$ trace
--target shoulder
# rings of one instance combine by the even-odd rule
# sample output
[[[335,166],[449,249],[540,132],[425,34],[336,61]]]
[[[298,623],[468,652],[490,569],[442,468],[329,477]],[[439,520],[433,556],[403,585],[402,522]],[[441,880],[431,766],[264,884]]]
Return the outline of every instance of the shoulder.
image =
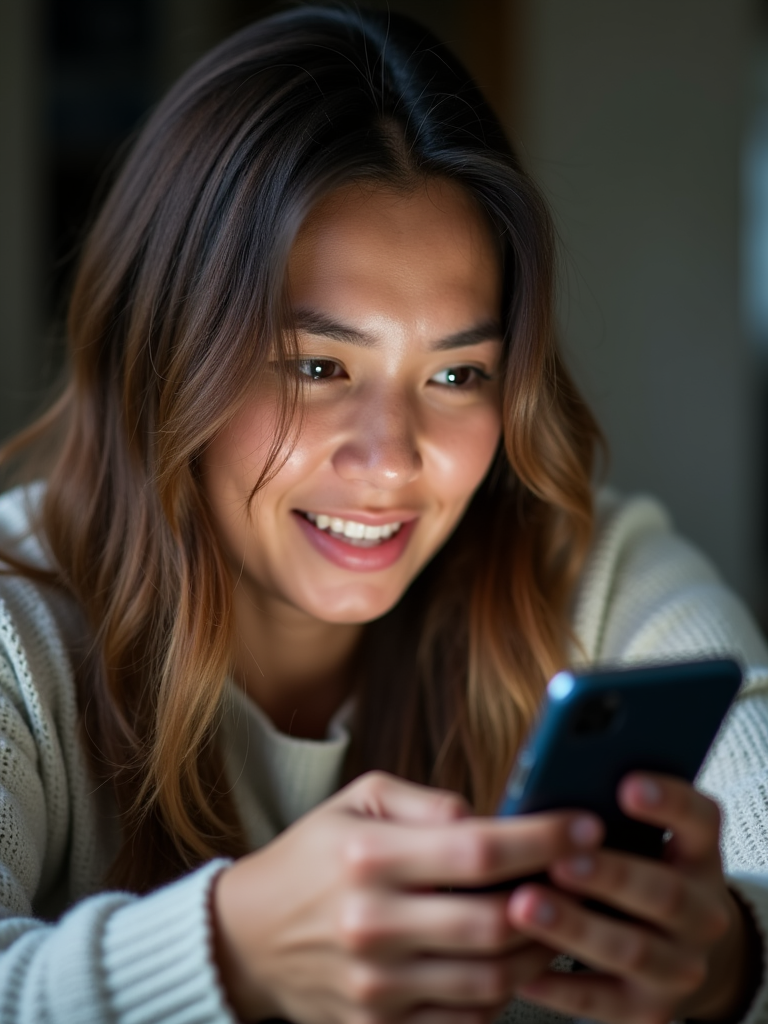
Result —
[[[84,628],[76,605],[69,597],[53,588],[24,577],[6,568],[0,574],[0,654],[15,682],[18,696],[33,719],[42,715],[44,706],[56,717],[64,701],[68,711],[73,699],[72,660],[74,649],[83,642]],[[36,568],[47,569],[51,563],[34,525],[44,489],[42,484],[18,488],[0,495],[0,565],[4,552]]]
[[[673,529],[669,515],[657,501],[647,496],[624,499],[607,490],[598,494],[595,538],[577,590],[572,623],[576,640],[575,659],[584,661],[633,661],[729,654],[740,659],[747,667],[768,666],[768,649],[758,629],[742,602],[723,582],[711,562]]]
[[[14,488],[0,495],[0,560],[4,551],[41,568],[47,568],[50,563],[50,557],[45,551],[35,526],[45,491],[45,485],[41,480],[31,484]]]
[[[73,664],[85,636],[81,616],[73,600],[62,592],[13,572],[6,564],[0,573],[0,750],[0,789],[6,797],[0,801],[0,908],[28,911],[32,901],[42,913],[66,879],[67,893],[90,892],[99,873],[93,865],[103,859],[102,848],[95,840],[90,780],[79,738],[79,716]],[[50,565],[33,525],[42,490],[25,488],[0,495],[0,556],[9,555],[43,569]]]

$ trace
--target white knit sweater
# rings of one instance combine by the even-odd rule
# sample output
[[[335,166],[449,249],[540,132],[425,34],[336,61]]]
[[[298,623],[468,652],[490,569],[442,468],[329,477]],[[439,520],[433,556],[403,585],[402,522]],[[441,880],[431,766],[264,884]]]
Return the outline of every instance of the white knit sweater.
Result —
[[[91,783],[80,744],[70,654],[77,641],[78,611],[44,589],[12,576],[0,578],[0,1021],[4,1024],[160,1024],[233,1024],[212,960],[207,902],[212,879],[225,861],[215,861],[147,897],[101,891],[100,880],[116,846],[117,822],[109,796]],[[768,650],[742,605],[723,585],[705,559],[673,533],[665,513],[649,498],[621,503],[608,495],[601,500],[600,529],[577,595],[573,620],[583,660],[621,662],[730,652],[749,668],[747,682],[699,781],[726,808],[723,853],[728,871],[763,935],[768,935]],[[298,740],[279,734],[259,711],[233,688],[222,728],[235,796],[253,847],[261,845],[336,789],[349,737],[342,721],[335,722],[326,741]],[[42,560],[41,547],[27,533],[26,501],[36,499],[35,490],[0,497],[0,546],[16,543],[26,558]],[[557,1016],[518,1001],[505,1012],[508,1020],[542,1023]],[[746,1021],[768,1021],[768,983],[763,984]]]

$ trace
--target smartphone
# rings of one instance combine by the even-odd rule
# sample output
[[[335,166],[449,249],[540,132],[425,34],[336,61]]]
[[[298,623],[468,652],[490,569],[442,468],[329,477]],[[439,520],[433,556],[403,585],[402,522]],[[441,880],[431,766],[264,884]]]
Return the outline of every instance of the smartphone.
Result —
[[[724,659],[659,664],[640,667],[560,672],[549,682],[541,714],[513,769],[498,811],[499,815],[516,815],[556,809],[578,808],[595,812],[606,824],[606,845],[650,857],[661,856],[664,830],[627,818],[616,803],[616,790],[621,779],[630,771],[645,770],[669,774],[693,781],[740,686],[743,672],[734,660]]]

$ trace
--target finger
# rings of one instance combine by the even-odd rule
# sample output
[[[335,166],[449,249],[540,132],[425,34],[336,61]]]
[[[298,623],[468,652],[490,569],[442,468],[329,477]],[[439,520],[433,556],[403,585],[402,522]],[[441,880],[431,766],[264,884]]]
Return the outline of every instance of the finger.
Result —
[[[719,862],[719,848],[720,812],[716,803],[695,790],[688,782],[668,776],[648,773],[633,773],[622,780],[618,792],[618,799],[622,808],[629,816],[671,830],[674,835],[676,857],[686,862],[706,861]]]
[[[497,1007],[491,1007],[482,1009],[472,1008],[467,1009],[435,1006],[422,1006],[404,1015],[399,1014],[392,1020],[400,1024],[492,1024],[500,1014],[506,1004],[502,1004]]]
[[[339,934],[346,949],[353,954],[406,954],[411,953],[462,956],[495,956],[517,950],[531,943],[530,938],[519,933],[510,923],[507,912],[507,895],[481,896],[434,894],[422,895],[393,893],[383,889],[367,889],[350,893],[343,902],[339,916]]]
[[[599,1021],[605,1024],[666,1024],[673,1015],[673,1009],[668,1003],[644,997],[624,982],[614,978],[597,975],[557,973],[551,972],[538,979],[520,986],[517,995],[571,1017]]]
[[[474,888],[541,872],[556,859],[597,846],[603,836],[603,827],[595,816],[577,812],[559,812],[504,819],[472,818],[427,828],[393,822],[371,822],[365,827],[356,826],[346,838],[341,853],[347,873],[364,883],[385,882],[398,886]]]
[[[399,1013],[391,1018],[393,1024],[493,1024],[505,1009],[508,999],[494,1007],[472,1008],[463,1008],[443,1006],[422,1005],[405,1013]]]
[[[687,937],[691,944],[708,944],[722,937],[730,925],[730,915],[724,899],[718,897],[720,891],[688,877],[668,865],[605,849],[556,862],[550,869],[550,877],[561,887],[578,894],[595,898],[632,916],[643,920],[674,935]]]
[[[404,781],[381,771],[372,771],[357,779],[340,791],[336,799],[349,810],[368,817],[420,824],[435,824],[446,823],[470,816],[473,812],[469,804],[460,794]]]
[[[437,957],[410,960],[394,965],[376,965],[362,960],[350,976],[350,996],[353,1003],[386,1012],[425,1004],[466,1009],[478,1009],[496,1007],[510,1001],[518,986],[544,974],[553,958],[552,951],[535,943],[520,952],[496,958],[458,959]]]
[[[553,958],[552,950],[536,943],[521,951],[496,959],[461,960],[441,959],[410,961],[400,980],[404,989],[414,1001],[422,1001],[426,998],[439,1005],[482,1008],[503,1005],[511,1000],[519,986],[540,977],[548,970]]]
[[[575,903],[566,897],[544,887],[525,885],[514,893],[510,900],[510,916],[515,926],[540,942],[572,956],[598,971],[605,972],[642,986],[651,996],[680,997],[687,996],[702,984],[706,973],[706,962],[704,956],[633,922],[620,922]]]

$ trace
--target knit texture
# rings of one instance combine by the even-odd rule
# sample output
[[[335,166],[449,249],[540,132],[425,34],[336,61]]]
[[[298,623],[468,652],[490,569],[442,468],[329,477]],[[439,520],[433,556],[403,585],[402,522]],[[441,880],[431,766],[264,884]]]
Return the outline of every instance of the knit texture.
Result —
[[[102,891],[102,879],[116,849],[119,826],[110,796],[90,779],[80,742],[71,656],[85,640],[77,608],[43,588],[8,575],[0,578],[0,1020],[5,1024],[160,1024],[234,1024],[212,960],[209,903],[211,883],[226,861],[215,861],[147,897]],[[699,784],[724,806],[723,856],[734,883],[764,936],[768,931],[768,650],[745,610],[701,555],[675,535],[663,510],[649,498],[626,501],[605,494],[600,501],[599,530],[574,604],[574,663],[623,663],[727,653],[738,657],[749,670],[746,684],[705,766]],[[253,848],[262,845],[336,789],[350,736],[341,713],[325,741],[300,740],[280,734],[253,704],[233,688],[225,705],[221,738],[235,798]],[[14,491],[0,498],[0,548],[13,547],[41,565],[47,560],[37,540],[27,535],[28,505],[39,499],[39,490]],[[505,1021],[545,1024],[563,1018],[518,1000],[504,1014]],[[768,1021],[768,984],[763,983],[745,1022]]]

